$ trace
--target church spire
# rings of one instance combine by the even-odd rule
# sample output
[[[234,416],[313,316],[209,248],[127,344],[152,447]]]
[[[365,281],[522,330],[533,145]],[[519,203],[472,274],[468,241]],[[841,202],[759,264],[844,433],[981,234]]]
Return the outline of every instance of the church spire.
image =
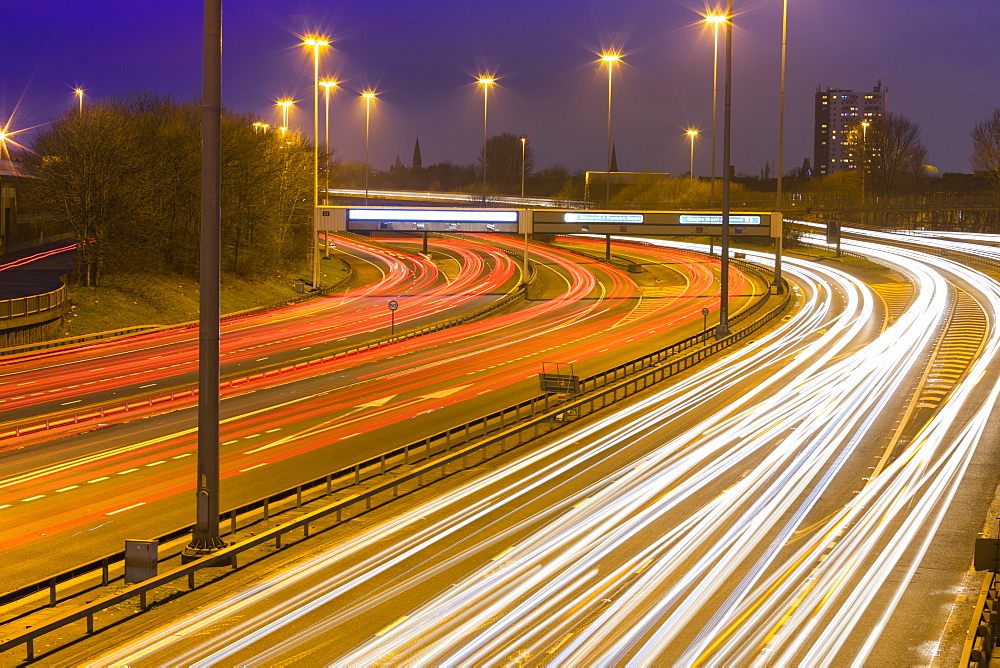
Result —
[[[417,136],[412,159],[411,168],[418,169],[422,168],[422,160],[419,141],[419,136]]]

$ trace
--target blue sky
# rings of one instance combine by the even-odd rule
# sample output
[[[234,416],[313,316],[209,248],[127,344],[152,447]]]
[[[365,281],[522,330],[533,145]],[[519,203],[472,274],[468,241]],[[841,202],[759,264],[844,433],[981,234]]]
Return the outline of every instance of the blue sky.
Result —
[[[273,100],[286,95],[299,100],[290,124],[311,132],[311,59],[298,44],[300,35],[314,30],[334,38],[322,68],[344,82],[345,88],[331,102],[331,141],[349,161],[363,159],[364,110],[356,91],[374,85],[381,97],[373,108],[371,143],[372,166],[387,167],[398,155],[407,164],[418,133],[425,164],[446,160],[462,164],[475,161],[482,137],[482,91],[472,82],[479,70],[494,70],[501,84],[490,96],[489,131],[528,135],[539,167],[560,163],[573,170],[604,168],[608,80],[594,59],[601,47],[620,46],[626,63],[614,73],[613,133],[621,170],[686,172],[688,164],[687,126],[703,130],[696,146],[696,173],[708,174],[711,115],[712,37],[698,22],[704,3],[663,0],[507,0],[503,2],[382,0],[364,2],[224,0],[224,104],[277,124]],[[812,155],[813,96],[818,86],[865,90],[880,80],[889,91],[889,108],[920,123],[930,162],[943,171],[969,171],[970,129],[1000,105],[996,90],[1000,55],[993,32],[1000,23],[1000,4],[990,0],[912,0],[904,5],[892,0],[789,0],[788,70],[786,88],[785,167],[791,169]],[[48,0],[6,0],[0,48],[0,116],[13,119],[11,129],[45,123],[74,105],[73,87],[86,88],[87,100],[143,89],[195,100],[200,92],[201,3],[191,0],[99,0],[95,2]],[[776,157],[781,0],[734,1],[733,163],[740,172],[755,173]]]

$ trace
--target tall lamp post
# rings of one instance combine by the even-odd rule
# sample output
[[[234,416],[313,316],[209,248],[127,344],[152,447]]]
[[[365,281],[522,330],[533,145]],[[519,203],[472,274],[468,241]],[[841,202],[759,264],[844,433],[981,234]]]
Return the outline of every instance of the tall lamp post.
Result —
[[[782,271],[783,235],[783,194],[782,190],[783,168],[783,142],[784,120],[785,79],[786,65],[787,23],[787,0],[783,0],[781,57],[780,68],[779,103],[778,136],[778,147],[776,167],[777,171],[776,190],[776,210],[779,222],[779,234],[775,239],[775,266],[773,283],[776,293],[781,294],[783,290]]]
[[[276,105],[281,108],[282,118],[282,124],[280,129],[283,137],[285,136],[289,126],[289,107],[293,104],[294,100],[276,100]]]
[[[369,146],[370,124],[370,110],[372,100],[376,99],[376,93],[373,91],[365,91],[361,96],[365,99],[366,105],[365,143],[365,205],[368,205],[369,187]]]
[[[202,150],[200,248],[199,346],[198,451],[196,493],[196,519],[191,542],[183,552],[182,561],[198,559],[224,547],[219,530],[219,512],[220,336],[221,195],[221,97],[222,11],[221,0],[204,0],[203,81],[201,108]]]
[[[488,104],[488,92],[490,87],[495,84],[495,78],[491,76],[482,76],[477,79],[478,84],[482,85],[484,96],[483,135],[483,193],[484,201],[487,191],[486,169],[487,159],[487,126]]]
[[[714,205],[714,194],[716,171],[717,144],[716,142],[717,110],[718,54],[718,33],[719,25],[726,22],[727,15],[711,14],[705,17],[705,22],[712,25],[714,38],[713,77],[712,112],[711,147],[711,168],[710,191],[710,207]]]
[[[862,128],[862,138],[860,154],[861,158],[860,163],[858,166],[861,171],[861,194],[862,222],[866,224],[868,216],[865,208],[867,195],[866,188],[866,173],[867,161],[869,153],[867,145],[867,130],[871,123],[863,120],[860,124]]]
[[[611,140],[612,106],[612,76],[614,65],[622,59],[619,53],[605,53],[601,55],[601,61],[608,65],[608,94],[607,135],[606,189],[605,207],[609,206],[610,198],[610,180],[611,158],[611,148],[612,144]]]
[[[313,121],[314,169],[313,189],[314,211],[319,204],[319,87],[319,74],[320,48],[328,46],[330,41],[316,37],[310,37],[304,40],[303,44],[310,47],[313,51],[314,89]],[[314,214],[313,219],[312,289],[316,291],[320,286],[319,246],[318,231],[316,227],[316,218]]]
[[[338,87],[339,83],[331,80],[321,81],[318,83],[325,88],[325,121],[324,144],[327,157],[325,175],[325,185],[326,197],[325,202],[329,205],[329,173],[330,163],[329,120],[330,98],[330,89]]]
[[[721,262],[720,319],[715,336],[720,339],[729,334],[729,317],[728,313],[729,289],[729,229],[730,207],[730,170],[728,166],[730,162],[731,130],[732,67],[732,19],[726,21],[726,67],[724,89],[723,152],[722,209]],[[727,0],[726,17],[732,17],[732,0]]]
[[[522,149],[521,172],[521,198],[523,199],[525,195],[525,166],[526,144],[526,137],[522,137],[520,138]]]
[[[698,129],[690,129],[686,131],[686,133],[690,140],[690,178],[693,183],[694,180],[694,142],[699,133]]]
[[[80,88],[75,88],[74,93],[78,98],[79,104],[79,113],[82,114],[83,112],[83,107],[84,89]]]

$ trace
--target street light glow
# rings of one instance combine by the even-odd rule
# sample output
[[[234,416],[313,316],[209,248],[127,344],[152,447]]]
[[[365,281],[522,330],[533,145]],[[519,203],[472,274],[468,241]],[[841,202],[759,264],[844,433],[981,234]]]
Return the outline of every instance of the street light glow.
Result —
[[[618,62],[621,58],[621,55],[618,53],[605,53],[600,55],[603,62],[610,63]]]
[[[366,99],[368,100],[375,99],[376,97],[376,93],[372,92],[363,92],[362,94],[361,92],[361,97]]]
[[[727,17],[722,14],[709,14],[704,17],[705,22],[711,24],[718,24],[727,22]]]
[[[490,85],[494,84],[496,80],[491,77],[480,77],[476,80],[481,84],[486,85]]]
[[[692,137],[696,136],[699,134],[699,130],[694,129],[690,129],[686,131],[686,134]]]

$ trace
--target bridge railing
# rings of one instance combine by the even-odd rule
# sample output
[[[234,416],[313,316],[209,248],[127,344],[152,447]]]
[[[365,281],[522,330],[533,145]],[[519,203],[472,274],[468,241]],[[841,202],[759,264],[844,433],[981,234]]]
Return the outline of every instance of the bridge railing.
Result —
[[[66,286],[62,285],[58,289],[42,294],[4,300],[0,300],[0,320],[21,317],[57,308],[65,302],[68,296]]]

